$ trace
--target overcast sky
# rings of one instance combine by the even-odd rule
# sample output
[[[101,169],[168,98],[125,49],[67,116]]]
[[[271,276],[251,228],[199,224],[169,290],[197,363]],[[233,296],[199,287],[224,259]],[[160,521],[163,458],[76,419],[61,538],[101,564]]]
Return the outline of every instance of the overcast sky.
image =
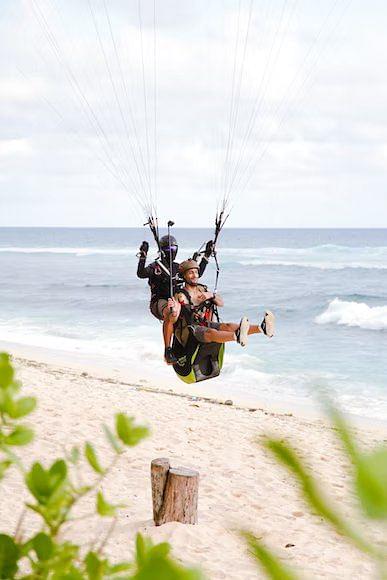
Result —
[[[323,3],[309,0],[140,0],[124,0],[2,0],[0,4],[0,226],[140,226],[145,215],[141,204],[156,199],[160,221],[173,218],[178,226],[211,226],[218,201],[228,191],[233,210],[229,224],[236,227],[386,227],[387,204],[387,5],[381,0],[327,0]]]

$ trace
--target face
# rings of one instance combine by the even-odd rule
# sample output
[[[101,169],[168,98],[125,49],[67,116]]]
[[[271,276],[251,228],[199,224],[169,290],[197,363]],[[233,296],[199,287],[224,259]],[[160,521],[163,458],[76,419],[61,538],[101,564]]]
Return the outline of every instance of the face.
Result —
[[[198,274],[198,269],[196,268],[192,268],[188,270],[187,271],[184,275],[185,280],[188,284],[195,285],[197,282],[199,277]]]
[[[163,258],[164,260],[169,262],[170,259],[174,260],[176,258],[178,247],[175,245],[170,245],[172,246],[167,246],[162,248],[162,252]]]

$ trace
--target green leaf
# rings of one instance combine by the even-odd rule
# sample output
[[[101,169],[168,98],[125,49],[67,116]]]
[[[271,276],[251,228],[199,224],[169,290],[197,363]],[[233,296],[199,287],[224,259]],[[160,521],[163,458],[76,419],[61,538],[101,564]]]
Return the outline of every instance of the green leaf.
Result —
[[[8,579],[13,578],[18,569],[18,561],[20,552],[18,547],[10,536],[4,534],[0,534],[0,579]]]
[[[133,569],[133,564],[129,562],[123,562],[112,565],[107,564],[106,573],[109,574],[119,574],[117,573],[128,571]]]
[[[75,446],[71,449],[69,461],[73,464],[76,465],[78,462],[80,458],[80,452],[78,447],[76,446]]]
[[[356,471],[356,487],[359,500],[364,511],[370,518],[379,519],[387,519],[387,447],[381,447],[369,454],[360,456],[355,465]]]
[[[34,463],[30,471],[26,475],[26,482],[29,489],[33,496],[41,503],[45,503],[49,496],[51,492],[50,479],[48,472],[44,469],[40,463]]]
[[[14,370],[12,366],[10,356],[6,353],[0,353],[0,388],[5,389],[10,386],[13,380],[14,376]]]
[[[118,454],[120,454],[124,452],[124,451],[115,435],[114,435],[107,425],[103,425],[103,427],[106,437],[111,445],[114,451]]]
[[[149,538],[144,538],[141,534],[137,534],[136,539],[136,558],[137,570],[135,574],[130,577],[134,580],[199,580],[203,578],[202,574],[198,570],[185,568],[176,562],[170,556],[170,545],[164,542],[155,546]]]
[[[114,517],[116,514],[116,506],[113,505],[108,503],[104,498],[102,492],[99,491],[97,495],[96,504],[96,508],[99,515],[103,517]]]
[[[36,407],[36,399],[33,397],[25,397],[13,402],[12,398],[9,400],[11,404],[7,405],[6,411],[11,418],[16,419],[23,417],[31,413]]]
[[[144,426],[138,426],[134,425],[134,417],[127,417],[125,414],[121,413],[116,415],[116,428],[117,434],[120,439],[125,445],[130,446],[136,446],[140,441],[149,436],[149,429]]]
[[[5,438],[5,444],[12,446],[23,446],[28,444],[34,439],[34,434],[33,430],[29,428],[22,425],[17,425],[10,435]]]
[[[250,551],[252,555],[258,563],[260,563],[266,574],[271,580],[297,580],[297,576],[272,553],[267,549],[263,543],[252,534],[248,532],[242,532],[241,534],[247,541]]]
[[[12,464],[13,462],[10,460],[2,460],[4,461],[0,461],[0,480],[3,478],[7,470]]]
[[[73,566],[71,566],[71,568],[69,572],[63,574],[59,569],[58,573],[53,576],[53,580],[85,580],[85,578],[83,574]]]
[[[306,469],[297,455],[290,446],[280,440],[268,440],[266,443],[267,448],[276,456],[279,461],[293,473],[298,480],[304,496],[306,500],[314,511],[328,521],[335,529],[338,533],[347,537],[360,549],[369,554],[375,554],[374,548],[367,542],[346,523],[336,511],[329,506],[327,501],[322,494],[313,478],[308,474]]]
[[[334,426],[337,430],[344,447],[350,459],[355,463],[359,457],[359,452],[355,441],[342,415],[329,401],[325,401],[325,406],[326,404],[328,414]]]
[[[384,446],[379,448],[368,454],[362,454],[358,449],[355,439],[345,421],[341,413],[328,402],[327,405],[329,415],[337,431],[345,449],[355,468],[355,486],[358,497],[363,510],[370,518],[379,519],[387,519],[387,448]]]
[[[88,442],[86,442],[85,445],[84,450],[85,456],[88,462],[94,471],[100,474],[104,474],[106,472],[105,471],[100,464],[93,446]]]
[[[33,549],[34,549],[39,560],[44,561],[49,560],[53,556],[55,548],[51,537],[43,533],[39,533],[33,538],[32,543]]]
[[[26,482],[30,491],[40,504],[46,505],[54,495],[67,482],[67,468],[66,463],[62,460],[56,460],[49,470],[45,470],[40,463],[34,463],[30,471],[26,475]]]
[[[89,580],[102,580],[105,568],[105,561],[100,559],[99,559],[98,555],[94,552],[89,552],[85,558],[86,568]]]

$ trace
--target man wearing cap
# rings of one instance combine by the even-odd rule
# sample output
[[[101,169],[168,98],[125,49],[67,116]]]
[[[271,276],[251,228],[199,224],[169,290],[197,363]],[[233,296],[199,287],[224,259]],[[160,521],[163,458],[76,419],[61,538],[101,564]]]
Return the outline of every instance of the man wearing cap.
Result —
[[[246,346],[249,334],[263,333],[269,337],[274,335],[274,315],[267,310],[261,325],[250,325],[248,318],[244,316],[239,323],[220,323],[212,320],[212,305],[220,307],[224,306],[224,301],[219,295],[208,291],[207,287],[198,282],[199,276],[199,265],[193,260],[186,260],[179,265],[179,272],[185,282],[184,287],[176,294],[174,299],[170,299],[168,303],[172,308],[179,304],[181,311],[178,321],[175,325],[175,336],[183,346],[187,343],[190,330],[198,342],[205,343],[212,342],[221,343],[236,341],[242,346]]]

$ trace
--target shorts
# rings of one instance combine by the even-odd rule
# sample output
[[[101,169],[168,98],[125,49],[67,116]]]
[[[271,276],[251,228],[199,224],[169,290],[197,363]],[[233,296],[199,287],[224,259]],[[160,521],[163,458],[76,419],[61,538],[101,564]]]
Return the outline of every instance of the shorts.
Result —
[[[206,332],[209,328],[217,330],[220,330],[220,323],[218,322],[214,322],[210,321],[203,325],[190,325],[190,328],[194,337],[200,342],[202,343],[206,342],[205,339],[205,334]]]
[[[161,299],[163,298],[150,302],[150,310],[153,316],[155,316],[158,320],[162,321],[164,320],[163,315],[164,310],[167,306],[168,304],[168,300],[166,299]]]

